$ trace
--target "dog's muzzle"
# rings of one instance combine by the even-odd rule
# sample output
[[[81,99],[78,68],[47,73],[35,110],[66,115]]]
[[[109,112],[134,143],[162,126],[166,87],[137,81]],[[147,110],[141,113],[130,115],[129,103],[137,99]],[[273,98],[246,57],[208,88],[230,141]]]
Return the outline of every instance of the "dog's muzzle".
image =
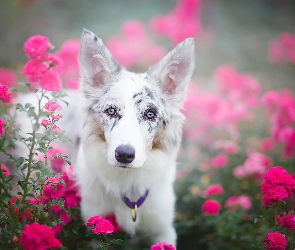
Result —
[[[118,162],[126,164],[131,163],[135,158],[135,150],[133,146],[126,144],[128,145],[119,145],[115,150],[115,157]]]

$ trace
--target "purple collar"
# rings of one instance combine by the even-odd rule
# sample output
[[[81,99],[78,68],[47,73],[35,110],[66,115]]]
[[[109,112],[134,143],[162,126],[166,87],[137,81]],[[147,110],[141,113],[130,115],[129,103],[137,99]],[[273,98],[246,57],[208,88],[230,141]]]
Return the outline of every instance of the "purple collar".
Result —
[[[129,208],[134,209],[136,205],[138,209],[143,203],[146,199],[149,193],[149,190],[147,189],[144,195],[139,198],[136,202],[130,201],[130,199],[124,195],[122,198],[125,203]]]

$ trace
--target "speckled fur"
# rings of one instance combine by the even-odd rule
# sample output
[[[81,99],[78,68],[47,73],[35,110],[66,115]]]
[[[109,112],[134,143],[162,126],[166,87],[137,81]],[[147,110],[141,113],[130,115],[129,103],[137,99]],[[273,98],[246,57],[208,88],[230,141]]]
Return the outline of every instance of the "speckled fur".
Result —
[[[111,55],[100,39],[88,30],[84,30],[81,39],[80,63],[81,71],[81,82],[83,86],[84,100],[84,117],[81,141],[77,162],[77,177],[81,189],[82,201],[81,205],[83,218],[85,222],[89,217],[100,214],[104,216],[115,214],[119,225],[130,234],[134,234],[139,230],[144,232],[151,237],[152,242],[165,241],[176,245],[176,235],[173,225],[175,196],[173,190],[173,183],[176,166],[176,157],[181,143],[183,116],[180,111],[194,66],[194,50],[193,39],[188,39],[179,45],[156,65],[152,67],[145,73],[138,74],[127,71],[114,61]],[[151,190],[149,195],[138,211],[138,217],[135,223],[131,220],[130,210],[122,200],[122,195],[126,195],[136,201],[147,189]],[[123,164],[117,161],[115,157],[116,146],[129,144],[135,148],[135,158],[130,164]],[[105,111],[110,107],[116,110],[115,115],[111,116]],[[151,110],[155,116],[149,120],[146,114]]]

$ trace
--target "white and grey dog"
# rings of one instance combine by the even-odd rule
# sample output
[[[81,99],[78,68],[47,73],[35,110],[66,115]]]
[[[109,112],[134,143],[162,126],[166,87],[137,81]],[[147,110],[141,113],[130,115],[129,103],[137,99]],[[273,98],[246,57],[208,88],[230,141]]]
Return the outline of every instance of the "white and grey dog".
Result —
[[[188,39],[178,45],[156,65],[152,67],[145,73],[132,73],[121,67],[112,57],[108,50],[97,36],[88,30],[82,32],[80,58],[81,80],[84,96],[84,114],[83,127],[81,133],[81,142],[76,165],[76,174],[81,190],[82,203],[81,201],[82,216],[85,221],[93,215],[115,215],[118,223],[124,230],[132,235],[139,230],[150,236],[153,242],[163,241],[176,245],[176,234],[173,225],[175,196],[173,190],[173,182],[175,174],[177,153],[180,147],[184,117],[180,111],[194,67],[194,44],[193,39]]]

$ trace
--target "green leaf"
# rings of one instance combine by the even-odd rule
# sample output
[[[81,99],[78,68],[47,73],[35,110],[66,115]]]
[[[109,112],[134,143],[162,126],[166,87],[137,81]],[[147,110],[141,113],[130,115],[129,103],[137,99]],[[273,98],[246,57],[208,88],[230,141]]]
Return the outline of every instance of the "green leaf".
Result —
[[[34,125],[33,123],[33,129],[34,131],[38,131],[40,127],[40,124],[39,123],[35,123]],[[38,138],[37,137],[37,139],[38,139]]]
[[[13,198],[12,197],[10,194],[6,193],[2,193],[0,196],[0,200],[2,200],[2,201],[7,203],[9,201]]]
[[[32,105],[31,103],[26,103],[25,105],[25,109],[29,109]]]

